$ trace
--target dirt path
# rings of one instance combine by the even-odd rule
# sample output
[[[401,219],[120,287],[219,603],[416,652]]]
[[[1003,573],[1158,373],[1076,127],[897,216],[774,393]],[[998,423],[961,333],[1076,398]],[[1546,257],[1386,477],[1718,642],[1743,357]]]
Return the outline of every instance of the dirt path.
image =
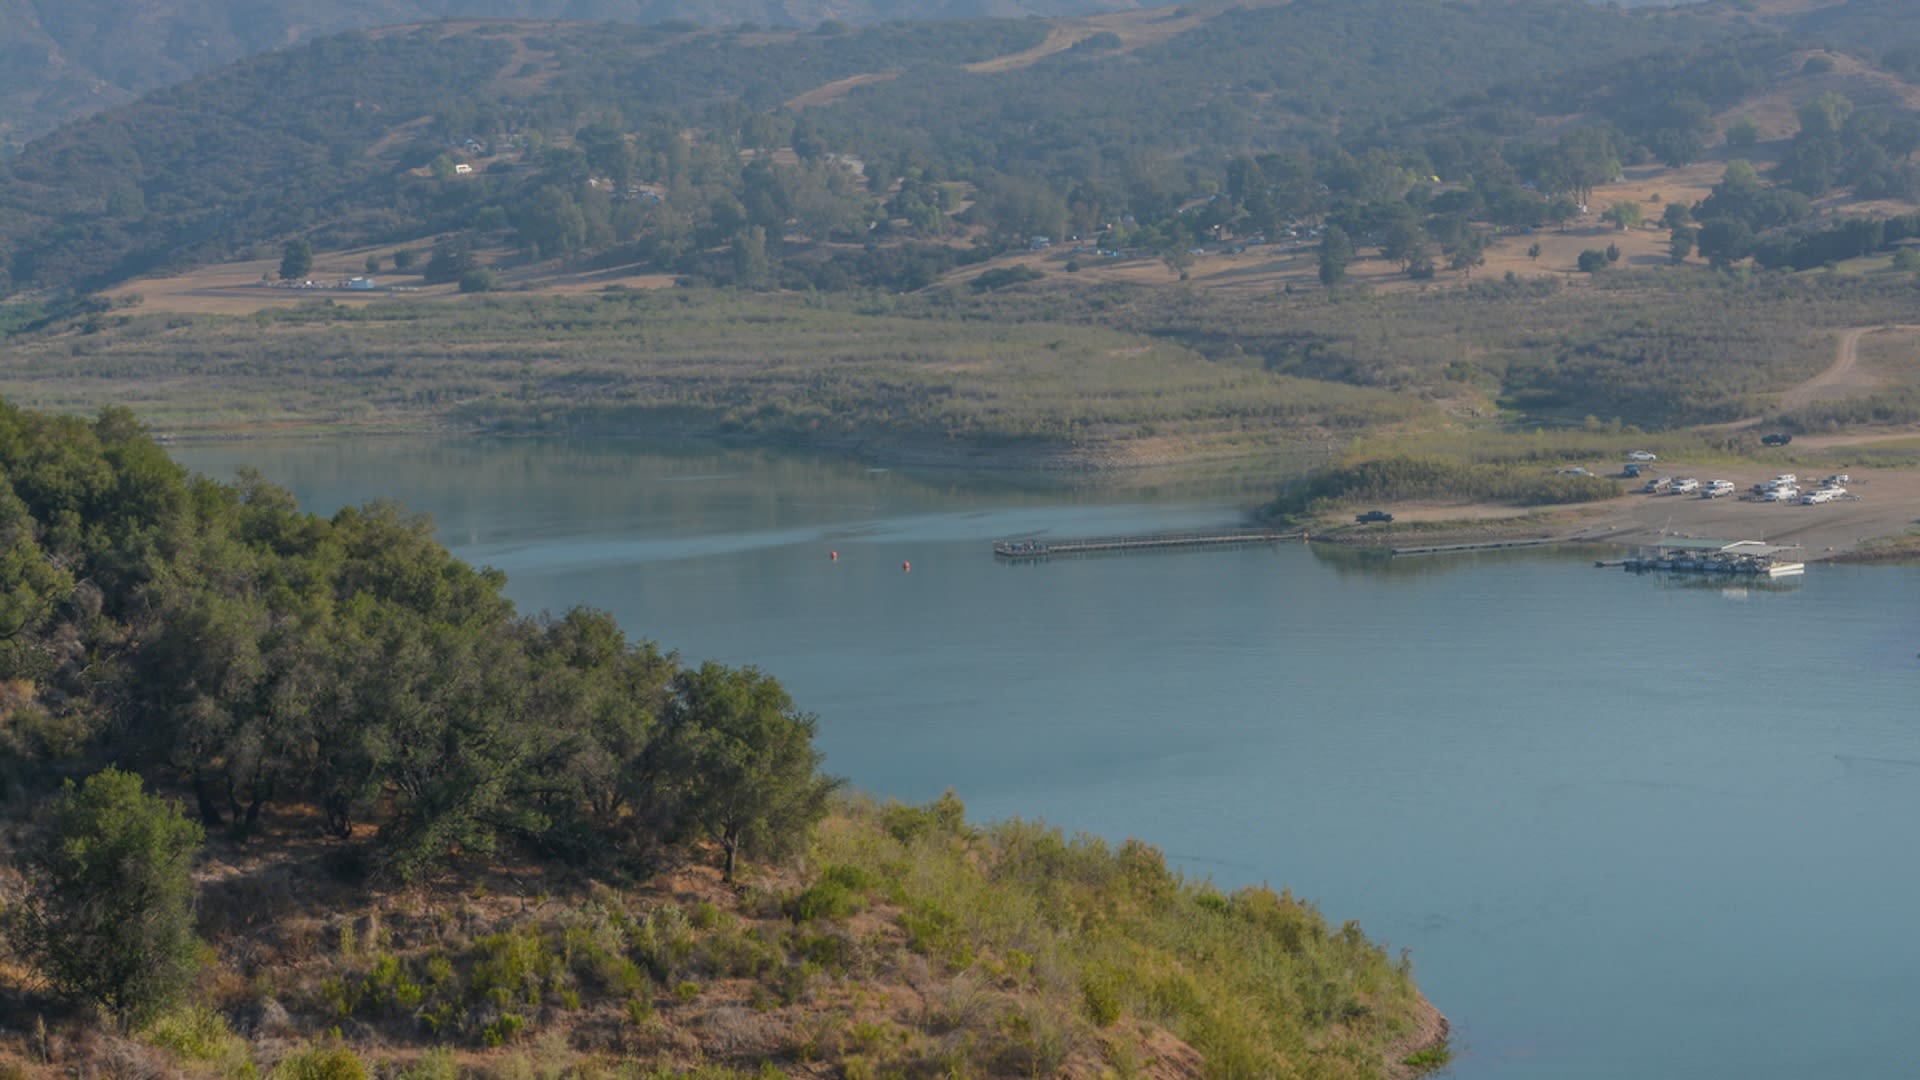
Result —
[[[789,99],[784,103],[784,107],[791,110],[812,106],[820,106],[832,104],[844,98],[857,87],[889,81],[898,77],[899,72],[870,72],[851,76],[831,82],[804,92]]]
[[[1844,398],[1871,391],[1879,381],[1871,374],[1858,366],[1858,346],[1862,336],[1878,327],[1859,327],[1844,331],[1839,340],[1834,361],[1826,370],[1788,391],[1781,398],[1781,410],[1786,411],[1802,408],[1816,401]]]
[[[1023,51],[965,65],[965,70],[975,73],[993,73],[1013,70],[1029,66],[1048,56],[1067,50],[1079,41],[1096,32],[1096,28],[1083,25],[1052,27],[1040,44]]]

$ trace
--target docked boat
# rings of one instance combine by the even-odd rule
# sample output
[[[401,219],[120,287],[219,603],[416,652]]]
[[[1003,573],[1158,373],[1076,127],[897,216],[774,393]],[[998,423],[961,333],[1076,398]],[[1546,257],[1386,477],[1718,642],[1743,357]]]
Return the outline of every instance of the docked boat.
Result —
[[[1628,571],[1640,573],[1653,572],[1696,575],[1780,578],[1804,573],[1805,563],[1790,555],[1800,548],[1753,541],[1725,543],[1718,541],[1676,540],[1623,560],[1618,564]]]

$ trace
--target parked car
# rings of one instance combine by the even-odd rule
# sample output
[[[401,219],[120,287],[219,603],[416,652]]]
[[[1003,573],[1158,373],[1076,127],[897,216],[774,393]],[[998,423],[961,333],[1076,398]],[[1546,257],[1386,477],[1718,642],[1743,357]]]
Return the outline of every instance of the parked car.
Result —
[[[1623,475],[1627,478],[1638,478],[1642,475],[1644,468],[1643,464],[1630,462],[1625,465],[1623,471]]]
[[[1640,462],[1653,462],[1658,460],[1657,455],[1651,452],[1640,450],[1630,452],[1626,455],[1629,461]]]
[[[1763,436],[1761,440],[1762,444],[1768,446],[1783,446],[1789,444],[1792,439],[1791,433],[1781,432],[1775,432]]]
[[[1378,522],[1391,522],[1395,519],[1391,513],[1375,509],[1356,515],[1356,522],[1362,524]]]
[[[1672,486],[1672,479],[1663,476],[1649,479],[1643,487],[1642,492],[1650,494],[1659,494],[1667,492]]]

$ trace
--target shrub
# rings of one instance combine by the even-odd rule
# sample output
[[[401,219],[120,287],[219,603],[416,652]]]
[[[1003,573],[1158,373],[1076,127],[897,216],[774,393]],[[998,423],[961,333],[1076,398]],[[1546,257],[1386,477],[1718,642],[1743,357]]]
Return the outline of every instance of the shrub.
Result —
[[[1095,973],[1087,976],[1082,983],[1082,997],[1086,1013],[1096,1026],[1103,1028],[1110,1027],[1119,1019],[1122,1010],[1118,988],[1112,978],[1104,973]]]
[[[458,291],[462,293],[478,293],[491,291],[496,285],[496,276],[492,270],[484,268],[476,268],[465,272],[458,278]]]
[[[844,919],[862,906],[858,898],[839,882],[822,879],[794,897],[788,906],[788,914],[797,924],[820,919]]]
[[[471,992],[477,998],[486,999],[503,1008],[521,1000],[532,1006],[540,1003],[545,985],[556,972],[558,965],[543,936],[536,929],[492,935],[476,942],[476,951],[479,956],[471,977]]]
[[[364,1063],[348,1048],[337,1046],[315,1046],[291,1055],[280,1062],[271,1073],[271,1080],[368,1080],[369,1072]]]
[[[122,1017],[137,1020],[155,1015],[184,990],[197,963],[198,944],[193,934],[191,860],[203,837],[199,826],[187,820],[171,803],[145,792],[138,776],[107,768],[76,787],[71,781],[52,803],[45,826],[22,853],[29,889],[7,922],[14,946],[66,997],[93,1001]]]
[[[422,1054],[416,1061],[399,1072],[395,1080],[459,1080],[459,1070],[457,1061],[452,1051],[444,1047],[435,1047]]]
[[[513,1040],[526,1026],[526,1020],[521,1014],[503,1013],[484,1027],[482,1034],[484,1043],[490,1048],[497,1048]]]
[[[197,1005],[171,1010],[152,1022],[143,1034],[147,1042],[170,1052],[183,1061],[211,1064],[218,1075],[225,1076],[243,1076],[252,1072],[247,1043],[231,1031],[224,1017],[214,1008]]]

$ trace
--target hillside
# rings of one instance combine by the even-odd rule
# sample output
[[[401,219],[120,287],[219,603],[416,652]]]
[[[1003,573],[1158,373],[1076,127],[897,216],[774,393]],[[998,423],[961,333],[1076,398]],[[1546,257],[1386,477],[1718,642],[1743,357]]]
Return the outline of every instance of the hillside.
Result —
[[[639,24],[681,20],[714,27],[748,23],[776,27],[810,27],[830,18],[858,24],[892,20],[1047,17],[1140,6],[1130,0],[581,0],[306,0],[297,4],[281,0],[5,0],[0,3],[0,157],[58,126],[234,61],[339,32],[452,18],[564,19]]]
[[[255,474],[229,485],[186,474],[121,410],[89,422],[0,407],[0,868],[0,1072],[13,1077],[132,1075],[235,1078],[485,1077],[1084,1076],[1397,1078],[1446,1061],[1445,1023],[1413,986],[1409,963],[1284,893],[1183,879],[1151,845],[1075,838],[1032,824],[972,825],[952,794],[924,808],[841,797],[813,741],[819,723],[759,669],[683,664],[594,610],[523,616],[503,597],[504,575],[463,565],[432,539],[432,524],[385,503],[314,517]]]
[[[15,288],[94,286],[169,263],[224,258],[303,229],[324,247],[353,239],[397,239],[466,224],[491,204],[507,212],[549,185],[576,204],[588,179],[605,178],[616,201],[638,182],[670,196],[687,184],[710,188],[712,165],[675,148],[689,124],[714,148],[790,145],[912,165],[921,157],[946,176],[1040,170],[1063,183],[1062,168],[1119,141],[1142,147],[1091,181],[1141,188],[1133,214],[1164,216],[1186,194],[1180,157],[1198,165],[1259,140],[1324,138],[1329,125],[1371,130],[1427,98],[1443,63],[1463,91],[1505,56],[1504,75],[1557,69],[1551,46],[1577,35],[1595,60],[1632,54],[1644,34],[1634,19],[1563,0],[1495,0],[1414,10],[1376,0],[1357,6],[1312,0],[1273,9],[1232,9],[1184,22],[1182,33],[1112,57],[1101,34],[1030,65],[967,67],[1041,45],[1049,27],[1034,21],[891,25],[844,33],[711,35],[686,29],[480,23],[340,37],[251,61],[71,126],[5,165],[0,193],[0,240]],[[782,110],[779,105],[812,89],[876,71],[909,74],[862,88],[831,109]],[[424,174],[424,167],[446,154],[483,167],[456,186]],[[1145,77],[1165,89],[1153,99],[1186,104],[1153,113],[1119,90]],[[694,241],[709,246],[702,220],[716,193],[691,191]],[[1033,226],[1018,180],[1009,180],[1013,231]],[[817,200],[825,233],[853,224],[832,198]],[[1666,35],[1703,40],[1711,28],[1661,16]],[[1038,109],[1050,135],[1036,142],[1022,110]],[[615,237],[652,231],[612,220]],[[722,242],[734,231],[722,213],[714,228]],[[777,247],[784,223],[765,221]]]

